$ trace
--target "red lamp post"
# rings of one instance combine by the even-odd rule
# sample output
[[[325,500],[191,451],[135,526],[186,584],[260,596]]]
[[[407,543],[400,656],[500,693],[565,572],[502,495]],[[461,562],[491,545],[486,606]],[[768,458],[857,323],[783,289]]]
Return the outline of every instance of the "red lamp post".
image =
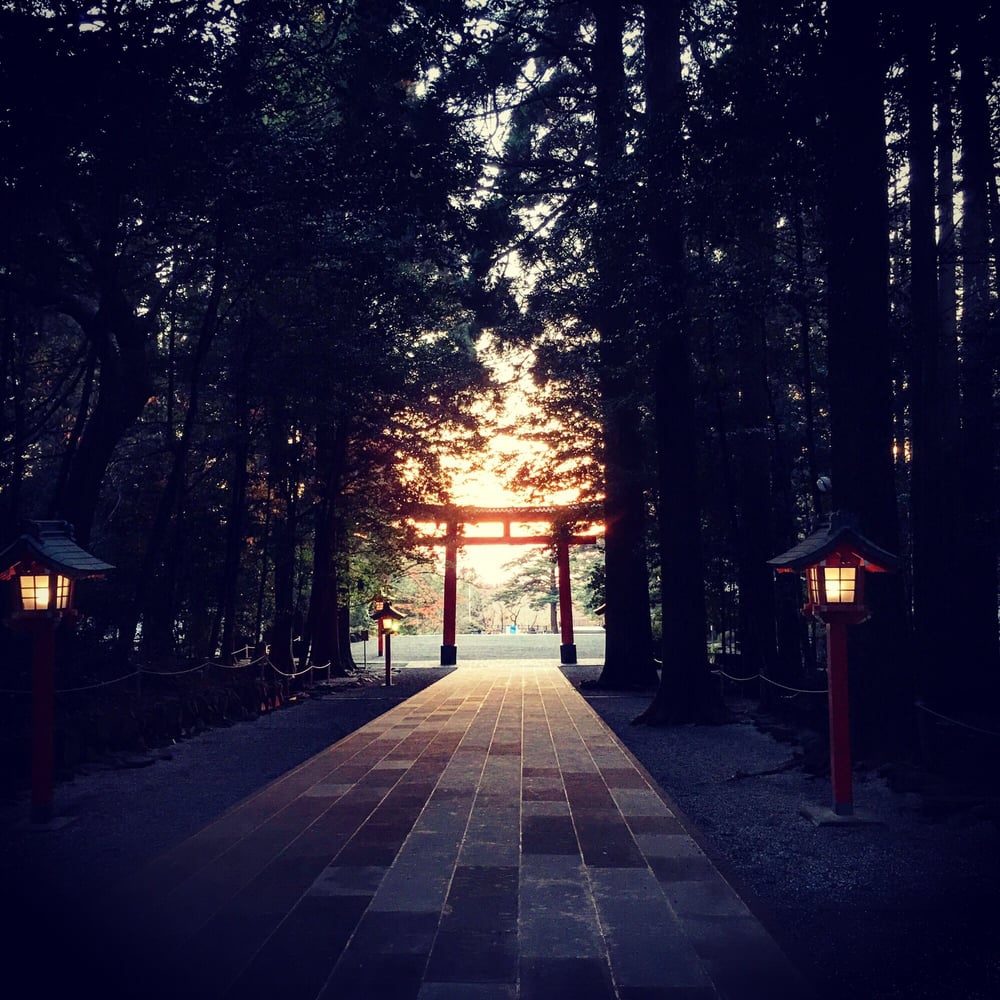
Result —
[[[372,616],[376,621],[376,638],[377,642],[376,651],[376,655],[381,658],[384,654],[384,633],[383,620],[373,611]],[[380,600],[384,603],[387,600],[383,591],[379,590],[369,597],[366,602],[370,608],[374,608]]]
[[[30,634],[32,644],[32,744],[31,823],[46,824],[52,820],[53,782],[55,757],[54,734],[54,692],[55,631],[60,622],[74,620],[77,614],[72,605],[75,580],[88,577],[101,577],[112,568],[75,544],[71,525],[62,521],[29,521],[21,536],[0,553],[0,579],[16,580],[11,625]]]
[[[399,631],[400,623],[406,616],[392,607],[387,599],[384,599],[382,607],[379,611],[375,612],[374,616],[378,623],[379,631],[384,637],[385,687],[391,687],[391,635]]]
[[[837,818],[854,816],[852,781],[848,687],[847,626],[864,622],[871,615],[864,603],[864,583],[867,572],[893,572],[898,566],[897,558],[877,546],[858,532],[849,518],[842,514],[832,514],[829,525],[814,533],[792,548],[767,562],[778,572],[799,572],[805,574],[808,598],[802,612],[825,623],[827,638],[827,660],[832,798],[832,811]]]

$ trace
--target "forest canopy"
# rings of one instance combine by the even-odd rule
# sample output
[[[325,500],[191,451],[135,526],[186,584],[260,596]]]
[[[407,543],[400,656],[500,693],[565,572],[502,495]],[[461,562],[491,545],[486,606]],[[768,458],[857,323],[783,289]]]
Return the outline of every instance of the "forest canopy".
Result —
[[[480,348],[486,341],[532,358],[533,408],[519,432],[551,449],[511,463],[511,483],[527,497],[550,490],[552,473],[606,507],[607,686],[659,686],[648,722],[713,718],[709,640],[740,656],[742,674],[814,688],[822,658],[795,579],[774,580],[767,562],[838,510],[849,511],[867,537],[901,558],[902,572],[876,581],[856,654],[861,742],[908,738],[918,698],[953,712],[983,711],[998,695],[997,384],[998,71],[994,6],[700,0],[630,3],[613,0],[394,0],[18,3],[0,10],[0,200],[0,511],[5,545],[26,519],[65,519],[82,545],[116,567],[104,585],[83,588],[77,641],[108,652],[108,661],[219,658],[266,641],[282,664],[326,662],[350,671],[350,612],[389,585],[413,550],[406,505],[450,501],[449,469],[483,460],[501,391]]]

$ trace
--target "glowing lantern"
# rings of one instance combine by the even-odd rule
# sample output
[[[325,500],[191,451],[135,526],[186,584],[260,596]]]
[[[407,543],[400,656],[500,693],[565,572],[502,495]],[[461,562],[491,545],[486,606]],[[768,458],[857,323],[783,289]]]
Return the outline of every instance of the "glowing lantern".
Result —
[[[767,562],[778,572],[799,572],[805,575],[808,600],[802,611],[825,623],[827,628],[827,659],[833,813],[835,817],[850,817],[854,814],[851,769],[846,625],[866,621],[870,614],[864,603],[864,580],[868,572],[893,572],[898,566],[897,558],[874,544],[857,531],[852,520],[842,514],[833,514],[828,525],[809,536],[797,545]]]
[[[32,708],[32,785],[31,822],[46,824],[52,819],[52,804],[54,761],[54,684],[55,630],[61,619],[76,616],[72,604],[75,579],[101,576],[113,567],[80,548],[75,542],[71,525],[63,521],[29,521],[21,536],[0,553],[0,579],[16,580],[13,596],[12,624],[29,632],[32,640],[33,703]]]
[[[399,630],[401,622],[406,616],[392,607],[388,599],[384,599],[382,608],[374,614],[374,618],[378,621],[380,633],[384,634],[385,644],[385,687],[391,686],[391,636]]]
[[[825,622],[835,619],[848,623],[860,623],[870,615],[864,603],[864,584],[866,573],[894,572],[899,562],[896,557],[881,549],[858,532],[850,519],[841,514],[834,514],[829,525],[812,534],[797,545],[767,562],[779,572],[799,572],[805,575],[807,590],[807,602],[802,611]]]

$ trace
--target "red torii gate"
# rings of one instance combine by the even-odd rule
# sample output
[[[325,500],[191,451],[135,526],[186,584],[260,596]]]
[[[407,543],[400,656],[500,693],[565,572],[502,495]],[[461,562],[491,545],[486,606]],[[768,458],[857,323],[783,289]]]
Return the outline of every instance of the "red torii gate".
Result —
[[[554,545],[556,550],[560,624],[561,630],[560,663],[566,665],[577,663],[573,628],[569,565],[569,545],[595,545],[600,535],[574,533],[564,526],[583,522],[590,525],[603,524],[603,508],[601,504],[568,506],[502,507],[414,504],[408,508],[409,517],[418,524],[433,523],[436,531],[444,525],[444,533],[425,533],[419,536],[421,544],[443,545],[445,549],[443,639],[440,657],[442,667],[457,664],[456,626],[457,594],[457,557],[459,548],[465,545],[501,544],[508,545]],[[464,535],[465,525],[481,525],[497,524],[503,529],[499,535]],[[512,525],[549,525],[549,531],[541,534],[515,534],[510,530]]]

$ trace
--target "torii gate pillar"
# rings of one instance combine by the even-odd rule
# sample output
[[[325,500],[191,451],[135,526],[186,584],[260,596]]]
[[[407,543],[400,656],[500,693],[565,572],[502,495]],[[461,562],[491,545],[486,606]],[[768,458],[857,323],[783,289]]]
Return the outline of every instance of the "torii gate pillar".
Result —
[[[457,566],[458,542],[457,525],[453,522],[448,524],[445,545],[444,591],[443,642],[440,652],[440,666],[457,665],[456,623],[457,597]]]
[[[564,665],[575,665],[577,661],[576,648],[574,639],[569,553],[569,544],[565,536],[560,536],[556,542],[560,624],[561,630],[560,663]]]

